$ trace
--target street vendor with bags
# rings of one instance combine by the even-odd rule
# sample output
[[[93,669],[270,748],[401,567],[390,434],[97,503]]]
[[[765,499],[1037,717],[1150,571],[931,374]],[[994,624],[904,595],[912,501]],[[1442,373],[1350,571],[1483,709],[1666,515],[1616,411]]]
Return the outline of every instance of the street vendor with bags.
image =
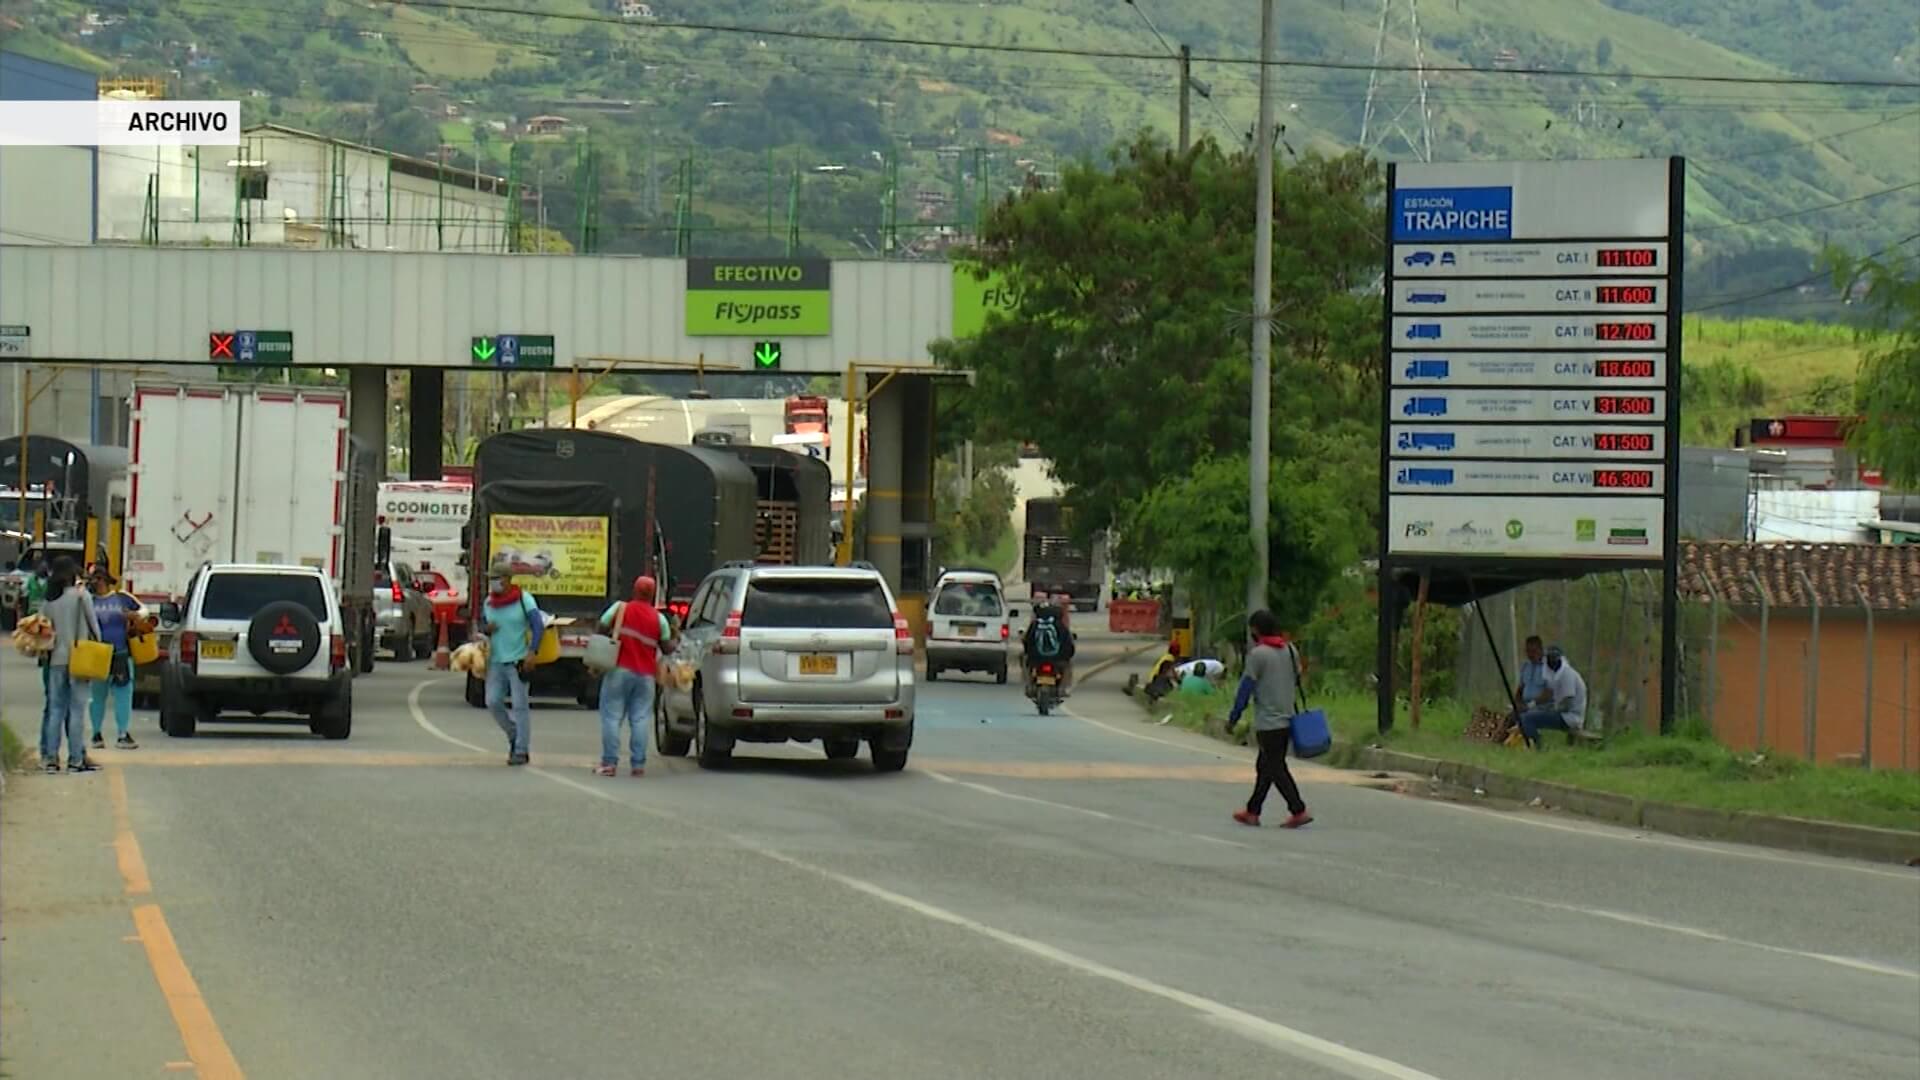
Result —
[[[139,748],[130,731],[133,690],[136,663],[155,661],[157,649],[144,648],[144,661],[136,659],[136,641],[143,646],[156,645],[151,636],[155,621],[136,598],[119,588],[117,579],[104,564],[95,564],[89,572],[89,585],[101,640],[113,648],[108,678],[92,681],[90,711],[93,748],[104,748],[103,725],[108,701],[112,702],[117,735],[115,747],[129,750]]]

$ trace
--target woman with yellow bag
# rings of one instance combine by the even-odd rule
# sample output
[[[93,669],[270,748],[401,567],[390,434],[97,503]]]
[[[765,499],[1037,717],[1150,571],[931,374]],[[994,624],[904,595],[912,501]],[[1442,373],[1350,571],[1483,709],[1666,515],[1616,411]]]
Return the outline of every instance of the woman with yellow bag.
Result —
[[[87,681],[108,676],[112,650],[99,640],[101,636],[92,598],[76,585],[79,569],[73,559],[63,556],[55,561],[42,611],[53,629],[53,644],[49,657],[49,707],[42,728],[40,748],[44,771],[58,774],[62,734],[67,740],[68,772],[89,772],[99,768],[85,753],[83,742],[83,685]]]
[[[114,709],[118,748],[131,750],[139,748],[130,732],[132,701],[136,658],[133,654],[133,640],[150,632],[142,606],[136,598],[117,588],[117,580],[105,565],[95,564],[90,575],[94,610],[101,637],[113,650],[108,678],[92,682],[90,709],[93,748],[104,748],[103,725],[107,704],[111,698]]]

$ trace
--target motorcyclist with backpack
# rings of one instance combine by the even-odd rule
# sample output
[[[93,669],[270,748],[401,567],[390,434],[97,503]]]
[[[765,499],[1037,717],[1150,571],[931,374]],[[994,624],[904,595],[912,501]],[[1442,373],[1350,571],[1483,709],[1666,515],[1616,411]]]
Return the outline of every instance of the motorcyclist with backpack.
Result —
[[[1022,633],[1023,659],[1027,692],[1030,697],[1035,689],[1034,677],[1037,667],[1043,663],[1052,663],[1058,672],[1060,693],[1063,697],[1070,691],[1072,674],[1071,661],[1075,652],[1073,636],[1067,627],[1059,606],[1050,602],[1043,602],[1035,605],[1028,625]]]

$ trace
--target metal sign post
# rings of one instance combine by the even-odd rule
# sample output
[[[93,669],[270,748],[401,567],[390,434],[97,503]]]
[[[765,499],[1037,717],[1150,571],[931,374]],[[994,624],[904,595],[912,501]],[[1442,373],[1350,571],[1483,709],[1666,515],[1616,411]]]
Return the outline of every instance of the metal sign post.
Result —
[[[1678,558],[1680,254],[1683,250],[1684,160],[1641,160],[1389,165],[1382,341],[1379,678],[1378,728],[1390,730],[1395,710],[1396,633],[1412,582],[1428,576],[1436,599],[1453,604],[1528,582],[1634,568],[1662,570],[1661,729],[1672,728],[1678,679],[1676,572]]]

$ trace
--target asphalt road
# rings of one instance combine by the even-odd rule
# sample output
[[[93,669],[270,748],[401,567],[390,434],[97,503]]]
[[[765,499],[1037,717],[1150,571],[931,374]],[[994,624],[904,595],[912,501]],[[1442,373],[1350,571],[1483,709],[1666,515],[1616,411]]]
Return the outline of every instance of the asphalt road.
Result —
[[[1301,769],[1316,824],[1298,833],[1233,825],[1248,769],[1241,751],[1154,726],[1113,689],[1120,671],[1083,685],[1069,715],[1038,718],[1012,688],[954,679],[923,687],[913,764],[888,777],[799,748],[755,748],[727,773],[654,756],[644,779],[593,777],[598,728],[586,712],[556,705],[536,711],[532,769],[506,769],[498,729],[425,665],[384,665],[356,690],[356,734],[345,744],[312,740],[302,728],[219,727],[190,742],[167,739],[140,715],[141,751],[100,753],[115,768],[89,777],[14,776],[0,807],[0,1073],[34,1080],[182,1075],[191,1060],[202,1080],[421,1077],[1161,1078],[1889,1078],[1920,1074],[1920,876],[1890,868],[1636,834],[1544,814],[1461,807],[1369,789],[1356,775]],[[0,674],[7,717],[37,716],[37,680],[10,654]]]

